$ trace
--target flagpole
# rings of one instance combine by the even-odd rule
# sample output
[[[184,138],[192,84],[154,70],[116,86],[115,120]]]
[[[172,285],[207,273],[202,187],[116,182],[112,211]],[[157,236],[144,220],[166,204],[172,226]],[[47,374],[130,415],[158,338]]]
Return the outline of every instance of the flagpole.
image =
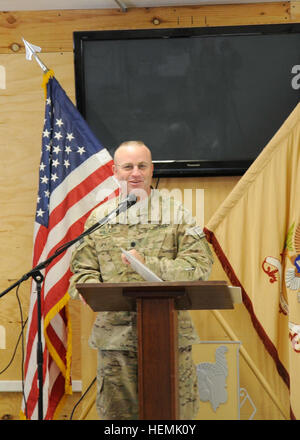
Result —
[[[41,293],[43,280],[43,276],[39,270],[33,272],[32,276],[36,282],[37,292],[37,324],[38,328],[37,349],[37,362],[38,384],[39,395],[38,398],[38,420],[44,420],[43,407],[43,355],[42,332],[41,326],[42,318],[42,308]],[[30,43],[22,37],[24,43],[26,54],[26,59],[31,61],[33,56],[36,61],[45,74],[49,71],[48,67],[41,61],[36,52],[41,52],[41,48]]]
[[[35,280],[37,289],[37,330],[38,335],[37,342],[37,361],[38,387],[39,391],[38,400],[38,420],[43,420],[44,416],[43,405],[43,356],[42,333],[41,325],[42,317],[42,308],[41,297],[42,285],[44,278],[41,272],[37,270],[33,272],[32,277]]]
[[[23,38],[21,39],[23,40],[26,53],[26,59],[31,61],[33,56],[34,58],[44,73],[47,73],[49,70],[47,66],[41,61],[36,52],[41,52],[41,48],[30,43]]]
[[[41,326],[42,316],[41,291],[42,289],[43,276],[40,271],[32,271],[32,276],[36,282],[37,290],[37,324],[38,328],[37,353],[37,362],[38,384],[39,395],[38,398],[38,420],[43,420],[44,416],[43,411],[43,355],[42,332]],[[36,61],[45,74],[49,71],[48,67],[41,61],[36,52],[41,52],[41,48],[30,43],[22,37],[26,53],[26,59],[31,61],[33,56]],[[1,296],[14,287],[12,285],[7,291],[2,293]],[[20,280],[17,284],[18,284],[24,280]],[[27,414],[25,414],[25,415],[27,419]],[[26,408],[26,401],[25,406]]]
[[[30,277],[32,277],[36,284],[36,303],[37,325],[36,365],[37,373],[37,389],[38,394],[37,405],[37,420],[44,420],[44,351],[42,334],[43,330],[42,325],[44,313],[44,302],[42,296],[42,289],[44,278],[43,274],[40,272],[55,258],[53,257],[48,260],[44,262],[45,264],[39,265],[23,276],[20,280],[5,291],[0,294],[1,297]],[[52,74],[52,71],[41,61],[36,52],[41,52],[41,48],[30,43],[22,37],[26,53],[26,59],[31,61],[33,57],[42,70],[44,74],[43,86],[45,87],[45,78]],[[27,408],[27,397],[24,393],[25,419],[31,418],[31,413],[28,417]]]

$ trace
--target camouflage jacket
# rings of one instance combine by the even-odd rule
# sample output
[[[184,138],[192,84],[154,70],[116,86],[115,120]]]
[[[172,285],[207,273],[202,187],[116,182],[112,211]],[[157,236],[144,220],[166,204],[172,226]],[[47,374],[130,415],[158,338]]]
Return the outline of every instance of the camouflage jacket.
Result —
[[[78,298],[78,292],[75,287],[76,283],[95,282],[138,282],[145,281],[130,266],[122,263],[120,247],[128,250],[133,247],[144,256],[146,266],[159,276],[163,281],[181,281],[204,280],[208,278],[213,261],[212,254],[202,231],[196,224],[190,213],[178,202],[171,198],[162,196],[157,190],[152,190],[151,196],[133,206],[127,211],[86,237],[73,253],[71,264],[72,276],[70,282],[69,294],[73,298]],[[136,312],[99,312],[96,318],[90,340],[91,346],[104,349],[119,350],[136,350],[137,346],[136,323]],[[188,311],[178,311],[178,322],[179,346],[186,346],[199,341],[196,333]],[[117,206],[119,200],[117,198],[107,202],[93,211],[86,223],[85,228],[90,227],[109,213]]]

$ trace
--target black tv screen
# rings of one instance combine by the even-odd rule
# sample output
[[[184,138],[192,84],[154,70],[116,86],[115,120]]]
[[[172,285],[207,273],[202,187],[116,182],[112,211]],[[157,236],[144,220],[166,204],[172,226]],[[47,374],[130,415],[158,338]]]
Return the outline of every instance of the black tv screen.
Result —
[[[101,143],[111,154],[123,140],[142,140],[151,148],[155,165],[155,175],[159,177],[188,176],[242,175],[280,127],[299,101],[300,77],[300,24],[237,26],[231,27],[74,32],[75,83],[77,107]]]

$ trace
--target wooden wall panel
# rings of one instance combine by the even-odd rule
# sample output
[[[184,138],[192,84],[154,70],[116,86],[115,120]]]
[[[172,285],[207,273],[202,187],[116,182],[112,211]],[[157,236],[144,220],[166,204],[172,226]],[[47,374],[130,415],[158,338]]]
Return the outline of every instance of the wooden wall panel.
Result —
[[[165,28],[172,27],[190,27],[240,25],[253,24],[284,23],[297,21],[298,17],[296,13],[295,4],[291,14],[289,2],[280,2],[272,3],[251,4],[219,5],[149,8],[129,8],[126,13],[118,9],[92,10],[31,11],[12,11],[0,13],[0,53],[11,53],[13,43],[19,43],[21,52],[24,50],[22,37],[31,42],[42,47],[44,52],[72,52],[73,48],[72,35],[73,31],[88,30]]]
[[[34,11],[0,12],[0,66],[6,70],[6,89],[0,88],[0,156],[2,168],[0,178],[0,292],[6,288],[31,267],[33,226],[44,107],[44,93],[41,88],[42,72],[36,63],[25,60],[22,38],[42,47],[41,58],[46,65],[54,70],[57,78],[70,97],[74,100],[73,33],[78,30],[151,28],[260,24],[296,22],[300,20],[298,2],[271,3],[170,8],[129,9],[125,14],[119,10],[53,11]],[[249,351],[255,362],[270,382],[283,405],[288,409],[288,392],[275,371],[273,362],[268,356],[254,330],[244,307],[240,305],[234,310],[222,314]],[[73,379],[83,379],[83,389],[87,387],[96,374],[96,352],[88,348],[88,338],[94,315],[88,308],[75,301],[71,301],[71,313],[73,325]],[[208,220],[236,183],[239,178],[220,177],[212,178],[160,179],[159,188],[177,189],[204,189],[204,221]],[[20,317],[15,294],[11,293],[0,299],[0,324],[7,328],[6,349],[0,351],[0,370],[7,364],[16,342],[20,327]],[[242,362],[241,369],[241,378],[251,396],[259,404],[258,419],[283,418],[252,375],[249,367]],[[206,339],[230,338],[210,312],[192,312],[200,337]],[[20,395],[16,393],[2,393],[0,401],[0,418],[7,413],[18,418]],[[20,380],[21,353],[19,348],[15,361],[5,373],[0,376],[0,380]],[[19,289],[25,318],[28,310],[30,282],[26,281]],[[211,279],[227,279],[216,259]],[[76,400],[75,395],[69,399],[61,417],[66,418]],[[86,418],[97,418],[94,407]],[[88,406],[88,399],[83,402],[83,408]],[[81,408],[75,412],[78,419]]]

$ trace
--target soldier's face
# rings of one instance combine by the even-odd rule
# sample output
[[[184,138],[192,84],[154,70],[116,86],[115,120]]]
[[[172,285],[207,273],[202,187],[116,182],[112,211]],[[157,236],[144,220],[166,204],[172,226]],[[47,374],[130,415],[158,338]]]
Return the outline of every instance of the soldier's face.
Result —
[[[151,188],[150,189],[153,172],[153,166],[150,152],[146,147],[130,145],[125,147],[121,147],[116,154],[113,169],[115,177],[121,182],[126,182],[127,186],[127,193],[134,192],[141,198],[150,194]]]

